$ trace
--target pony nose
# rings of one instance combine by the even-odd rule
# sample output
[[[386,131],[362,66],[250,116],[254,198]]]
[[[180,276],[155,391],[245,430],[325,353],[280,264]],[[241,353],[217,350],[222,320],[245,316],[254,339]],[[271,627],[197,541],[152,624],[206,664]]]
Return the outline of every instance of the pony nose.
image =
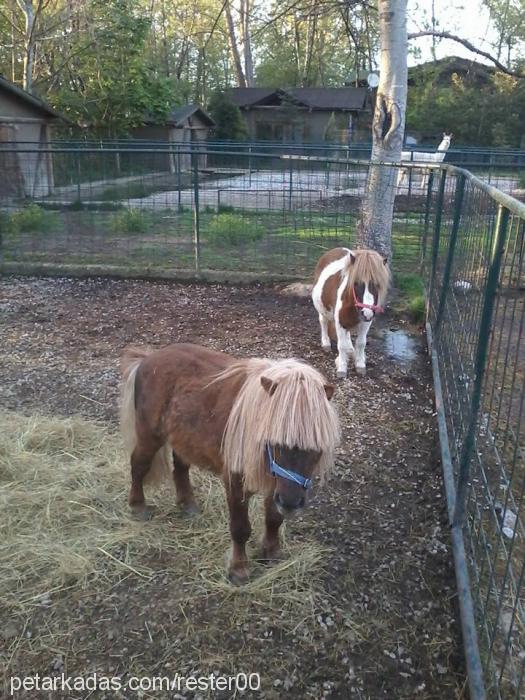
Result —
[[[274,501],[276,505],[285,510],[290,511],[296,510],[304,507],[305,503],[305,498],[303,494],[297,495],[288,495],[284,496],[277,492],[274,496]]]
[[[361,310],[361,317],[366,321],[371,321],[374,316],[374,311],[371,309],[366,309],[366,308]]]

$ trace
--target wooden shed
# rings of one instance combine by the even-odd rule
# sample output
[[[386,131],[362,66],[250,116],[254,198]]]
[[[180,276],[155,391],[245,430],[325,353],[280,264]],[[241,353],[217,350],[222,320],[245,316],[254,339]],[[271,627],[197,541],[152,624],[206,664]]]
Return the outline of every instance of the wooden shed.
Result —
[[[168,142],[175,145],[188,146],[192,142],[205,142],[208,138],[210,131],[215,125],[214,121],[199,105],[193,104],[174,108],[164,122],[160,124],[147,121],[142,125],[133,129],[132,134],[134,138],[152,141]],[[191,168],[191,160],[188,153],[184,153],[178,158],[172,158],[170,164],[170,171],[175,172],[180,162],[181,171]],[[199,159],[199,167],[206,167],[205,156],[201,155]]]
[[[0,198],[41,197],[51,194],[54,188],[52,154],[49,152],[52,126],[65,119],[44,102],[0,75],[0,166],[3,176],[0,180]]]

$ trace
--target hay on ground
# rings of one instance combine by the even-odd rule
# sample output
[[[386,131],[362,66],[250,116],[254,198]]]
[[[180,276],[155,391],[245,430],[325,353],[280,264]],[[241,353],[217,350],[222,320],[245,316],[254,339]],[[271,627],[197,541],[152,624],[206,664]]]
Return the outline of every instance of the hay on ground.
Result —
[[[224,554],[230,544],[226,506],[221,484],[216,478],[196,469],[192,470],[192,479],[202,514],[189,520],[177,510],[172,489],[151,498],[159,511],[151,522],[141,523],[131,519],[126,505],[129,471],[119,436],[106,426],[78,418],[66,419],[3,413],[0,418],[3,429],[0,435],[0,502],[2,514],[2,539],[0,546],[0,606],[15,615],[29,612],[32,606],[53,603],[65,588],[105,589],[125,576],[152,582],[158,570],[185,581],[190,595],[246,596],[281,609],[285,605],[297,606],[304,616],[304,602],[314,595],[312,575],[324,554],[316,544],[297,543],[294,548],[286,547],[289,559],[270,569],[254,566],[253,580],[244,589],[235,589],[225,580]],[[260,502],[251,509],[255,537],[262,535]]]

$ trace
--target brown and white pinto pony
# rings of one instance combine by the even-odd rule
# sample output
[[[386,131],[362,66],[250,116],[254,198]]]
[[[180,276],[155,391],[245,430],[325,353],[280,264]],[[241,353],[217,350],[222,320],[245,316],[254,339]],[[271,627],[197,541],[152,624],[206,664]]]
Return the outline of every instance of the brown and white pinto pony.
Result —
[[[248,580],[249,572],[245,546],[252,532],[247,512],[250,496],[258,491],[265,496],[265,532],[262,544],[262,560],[272,561],[279,557],[279,530],[284,517],[303,507],[312,476],[318,472],[322,477],[332,465],[334,451],[339,439],[339,426],[336,411],[330,402],[334,389],[317,370],[298,360],[241,359],[192,344],[175,344],[156,351],[138,348],[128,348],[122,356],[121,427],[130,454],[131,470],[130,508],[140,517],[150,517],[145,501],[143,484],[167,476],[174,479],[177,502],[189,512],[194,512],[196,507],[189,474],[191,464],[219,475],[225,487],[229,509],[232,546],[227,572],[232,583],[241,584]],[[270,467],[280,469],[283,475],[272,476]]]
[[[367,335],[376,312],[381,312],[390,281],[390,274],[387,259],[374,251],[366,249],[352,251],[346,248],[341,247],[330,250],[321,257],[316,266],[312,294],[312,299],[319,316],[321,331],[321,344],[324,352],[330,352],[331,348],[329,332],[329,323],[333,322],[337,342],[338,354],[336,360],[337,378],[345,378],[347,374],[349,354],[353,353],[357,375],[366,375],[366,364],[365,349]],[[350,336],[353,331],[357,334],[355,350]]]

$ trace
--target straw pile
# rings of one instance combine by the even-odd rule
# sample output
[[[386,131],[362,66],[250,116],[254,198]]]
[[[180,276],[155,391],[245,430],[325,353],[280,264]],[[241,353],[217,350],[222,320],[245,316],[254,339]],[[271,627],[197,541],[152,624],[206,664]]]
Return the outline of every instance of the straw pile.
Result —
[[[136,522],[129,517],[126,502],[129,472],[119,437],[106,426],[78,418],[61,419],[38,416],[27,417],[12,413],[0,413],[0,508],[2,515],[2,537],[0,544],[0,607],[14,615],[30,613],[31,607],[50,604],[65,595],[65,589],[89,588],[102,591],[124,577],[132,576],[146,583],[153,580],[158,570],[184,580],[192,596],[242,596],[251,601],[258,600],[277,609],[303,607],[308,598],[313,602],[312,574],[326,554],[314,543],[298,543],[292,548],[285,545],[288,557],[281,565],[270,568],[254,565],[252,582],[241,589],[232,588],[225,578],[224,554],[230,544],[226,506],[221,485],[217,479],[199,470],[192,470],[192,477],[202,514],[190,520],[178,512],[171,487],[150,497],[158,512],[149,523]],[[262,532],[260,503],[254,503],[252,513],[255,540]]]

